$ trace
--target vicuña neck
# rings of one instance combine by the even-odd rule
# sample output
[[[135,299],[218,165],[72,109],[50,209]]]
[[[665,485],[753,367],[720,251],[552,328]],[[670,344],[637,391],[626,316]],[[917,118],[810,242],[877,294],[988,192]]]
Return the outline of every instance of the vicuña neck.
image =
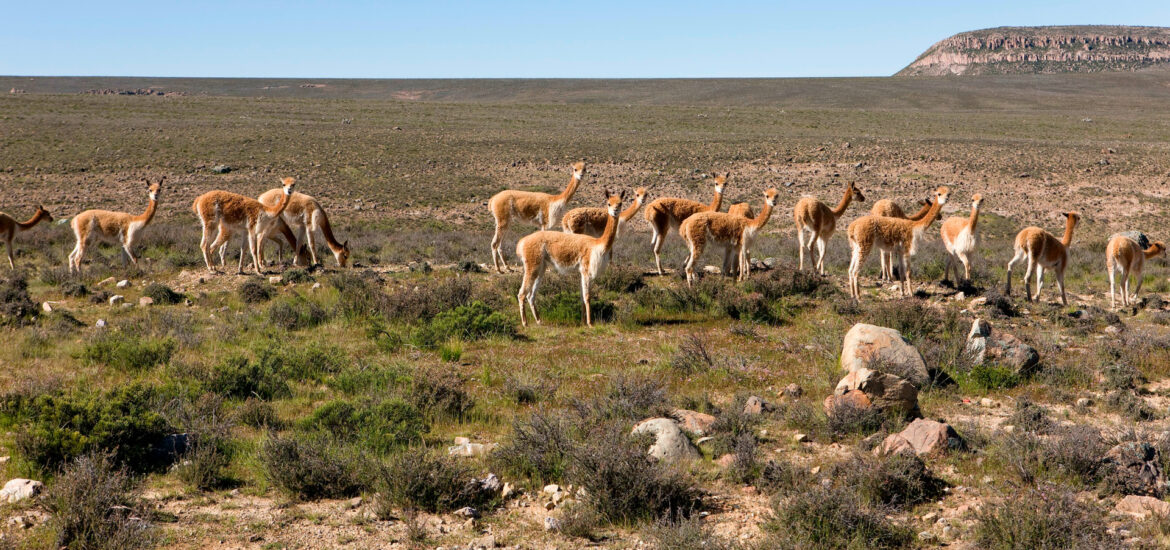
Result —
[[[607,221],[602,235],[596,240],[602,244],[605,251],[609,251],[611,248],[615,238],[618,220],[617,216],[610,214],[607,209]]]
[[[642,203],[635,201],[627,210],[621,213],[619,217],[619,222],[625,222],[634,217],[639,210],[642,206]]]
[[[942,206],[941,201],[936,200],[931,206],[930,209],[924,217],[912,224],[916,228],[923,229],[930,226],[940,215]]]
[[[751,220],[751,225],[757,229],[766,224],[772,214],[773,206],[766,202],[760,213],[755,219]]]
[[[723,195],[722,190],[717,188],[712,202],[710,205],[710,212],[718,212],[721,207],[722,195]]]
[[[913,221],[919,220],[928,213],[932,205],[930,202],[921,206],[920,210],[908,218]]]
[[[844,195],[837,207],[831,210],[835,218],[839,218],[845,211],[853,198],[853,190],[851,186],[846,188]]]
[[[140,221],[144,223],[144,225],[150,223],[156,211],[157,203],[157,199],[150,199],[146,210],[140,215],[133,218],[134,221]]]
[[[1151,259],[1155,257],[1161,253],[1164,249],[1156,245],[1154,245],[1144,251],[1143,251],[1146,258]]]
[[[977,203],[972,208],[969,220],[969,228],[971,233],[974,234],[975,230],[976,230],[979,217],[979,213],[980,207]]]
[[[1073,233],[1074,228],[1077,222],[1074,218],[1070,216],[1066,221],[1066,226],[1064,235],[1061,241],[1062,245],[1066,247],[1070,245],[1072,239]]]
[[[574,173],[571,177],[569,184],[566,187],[556,198],[567,202],[574,195],[578,188],[580,183],[580,178]]]
[[[35,226],[41,221],[45,218],[45,212],[39,209],[28,221],[16,223],[22,231],[30,229]]]
[[[332,232],[330,223],[327,216],[323,210],[320,210],[321,220],[320,226],[327,244],[332,251],[336,253],[343,249],[343,244],[338,241],[337,240]]]
[[[276,205],[272,207],[265,206],[262,202],[261,205],[268,214],[273,217],[278,216],[283,213],[291,199],[291,191],[287,193],[283,193],[280,202]]]

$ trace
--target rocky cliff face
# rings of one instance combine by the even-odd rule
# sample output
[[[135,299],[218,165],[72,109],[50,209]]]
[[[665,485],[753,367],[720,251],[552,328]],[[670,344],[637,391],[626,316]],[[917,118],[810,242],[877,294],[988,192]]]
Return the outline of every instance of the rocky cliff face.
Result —
[[[1003,27],[960,33],[935,44],[895,76],[997,74],[1041,74],[1079,72],[1130,71],[1163,64],[1170,65],[1170,27],[1087,26],[1055,26],[1051,27]]]

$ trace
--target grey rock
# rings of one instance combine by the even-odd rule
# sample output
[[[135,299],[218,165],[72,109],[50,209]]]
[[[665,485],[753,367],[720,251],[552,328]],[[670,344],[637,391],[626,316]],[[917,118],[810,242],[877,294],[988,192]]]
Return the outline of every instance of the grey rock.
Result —
[[[967,339],[966,352],[976,364],[994,363],[1012,368],[1018,374],[1025,374],[1035,368],[1039,362],[1039,356],[1036,350],[1013,335],[999,330],[993,330],[989,322],[977,318],[973,323]]]
[[[674,420],[667,418],[653,418],[642,421],[631,430],[633,434],[652,434],[655,440],[648,450],[648,454],[655,459],[667,462],[698,459],[701,455],[685,435]]]
[[[8,503],[14,503],[35,496],[41,492],[44,487],[43,483],[39,481],[21,478],[16,478],[8,481],[0,491],[0,501]]]
[[[840,365],[847,372],[852,372],[863,368],[893,374],[909,381],[919,387],[927,383],[930,378],[924,360],[916,348],[912,345],[896,330],[862,323],[858,323],[851,328],[844,337]]]

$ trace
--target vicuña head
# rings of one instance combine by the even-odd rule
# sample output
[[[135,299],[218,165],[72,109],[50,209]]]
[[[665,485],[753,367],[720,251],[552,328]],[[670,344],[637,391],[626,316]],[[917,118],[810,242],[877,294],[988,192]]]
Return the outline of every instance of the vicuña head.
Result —
[[[935,191],[935,200],[939,206],[945,205],[949,197],[950,191],[949,187],[943,186],[939,186]]]
[[[849,189],[852,193],[855,201],[856,200],[859,202],[864,202],[867,200],[861,190],[857,187],[856,182],[850,182]]]
[[[725,188],[726,182],[730,175],[730,172],[725,172],[722,174],[716,174],[714,178],[715,180],[715,192],[721,194],[722,194]]]
[[[624,189],[620,192],[621,193],[616,195],[608,189],[605,190],[607,198],[607,210],[609,215],[613,217],[617,216],[626,193]]]
[[[161,184],[165,181],[166,177],[162,176],[156,183],[149,183],[149,180],[147,180],[147,187],[150,200],[157,201],[160,189],[161,189]]]
[[[37,209],[33,217],[46,222],[54,222],[53,218],[50,212],[43,207],[43,206],[38,204],[36,208]]]
[[[768,206],[775,207],[778,194],[778,190],[775,188],[768,188],[764,193],[765,201]]]
[[[572,165],[572,170],[573,178],[578,179],[582,178],[585,172],[585,161],[578,161]]]
[[[289,195],[291,194],[296,181],[295,177],[286,177],[281,180],[285,195]]]
[[[634,202],[640,205],[643,204],[648,194],[647,188],[643,187],[638,187],[634,192]]]
[[[982,195],[978,193],[974,195],[972,199],[973,203],[973,207],[978,208],[981,204],[983,200],[983,199]]]

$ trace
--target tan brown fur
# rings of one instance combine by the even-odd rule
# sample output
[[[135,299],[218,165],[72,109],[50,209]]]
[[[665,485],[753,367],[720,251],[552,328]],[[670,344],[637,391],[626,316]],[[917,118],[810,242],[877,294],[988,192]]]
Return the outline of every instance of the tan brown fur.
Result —
[[[1116,308],[1115,287],[1115,276],[1118,271],[1121,275],[1122,306],[1129,306],[1140,291],[1142,284],[1142,272],[1144,260],[1164,255],[1166,251],[1166,246],[1162,241],[1153,242],[1149,248],[1142,250],[1136,241],[1121,235],[1115,235],[1109,240],[1106,251],[1106,263],[1110,285],[1111,308]],[[1130,288],[1131,274],[1137,284],[1131,295]]]
[[[558,224],[567,203],[576,192],[585,171],[585,162],[578,162],[573,165],[570,182],[560,194],[554,195],[546,193],[514,190],[500,191],[489,200],[488,205],[495,221],[495,230],[491,246],[495,269],[502,273],[509,270],[502,253],[502,244],[503,234],[513,220],[536,224],[540,230],[549,230]]]
[[[604,271],[617,231],[617,219],[625,193],[615,195],[606,191],[608,221],[604,232],[600,237],[553,231],[539,231],[524,237],[517,243],[516,252],[524,267],[523,282],[517,295],[522,325],[527,326],[524,304],[528,303],[532,315],[537,323],[541,323],[534,306],[534,297],[541,278],[550,263],[561,273],[567,273],[576,268],[581,277],[581,290],[586,324],[591,327],[590,288],[591,282]]]
[[[717,212],[721,206],[724,189],[730,173],[715,175],[714,198],[710,204],[704,204],[693,200],[677,198],[659,198],[647,205],[644,212],[644,217],[650,225],[652,230],[652,242],[655,258],[656,268],[659,275],[665,275],[661,265],[661,250],[668,234],[673,229],[677,231],[683,221],[693,215],[702,212]]]
[[[302,246],[306,246],[313,265],[319,263],[316,251],[315,233],[320,231],[340,268],[348,266],[351,252],[347,242],[339,242],[334,236],[327,214],[314,197],[295,191],[288,199],[288,204],[281,215],[281,219],[296,238],[292,244],[295,258]],[[283,197],[283,188],[274,188],[265,192],[258,197],[259,202],[269,207],[278,206]]]
[[[835,208],[831,208],[822,202],[812,197],[802,198],[794,207],[794,219],[796,227],[799,247],[799,269],[803,270],[806,249],[811,259],[814,242],[818,249],[818,258],[815,265],[820,274],[824,274],[824,260],[826,243],[835,231],[836,222],[844,213],[851,202],[855,199],[860,202],[865,202],[865,197],[859,188],[852,182],[845,187],[842,199]],[[806,231],[810,234],[806,243]]]
[[[920,200],[921,209],[913,215],[909,216],[905,215],[904,211],[893,201],[889,199],[881,199],[874,204],[870,211],[871,215],[908,219],[912,221],[917,221],[926,215],[929,210],[932,203],[930,200]],[[883,251],[879,251],[879,257],[881,265],[881,273],[879,278],[883,280],[894,280],[893,268],[893,258],[891,254]]]
[[[137,267],[138,262],[132,251],[140,233],[152,220],[156,212],[158,196],[164,177],[154,184],[147,182],[148,204],[144,212],[138,215],[127,213],[93,209],[84,211],[74,217],[70,223],[77,243],[68,258],[70,272],[80,272],[87,244],[95,238],[100,241],[120,244],[127,257]]]
[[[971,255],[977,248],[979,243],[978,222],[980,209],[983,199],[981,194],[975,194],[972,199],[972,208],[969,217],[950,217],[944,220],[940,228],[940,235],[947,253],[947,259],[945,264],[943,282],[948,281],[948,275],[953,270],[955,274],[955,279],[959,279],[958,266],[962,264],[964,271],[963,280],[970,281],[971,277],[970,273]]]
[[[1065,212],[1066,226],[1063,238],[1058,240],[1055,236],[1039,227],[1028,227],[1018,233],[1014,243],[1015,254],[1007,266],[1007,282],[1004,294],[1011,296],[1011,276],[1013,265],[1026,258],[1028,263],[1024,279],[1027,301],[1038,300],[1042,287],[1042,277],[1045,268],[1054,269],[1056,276],[1056,280],[1060,291],[1062,304],[1067,305],[1067,299],[1064,284],[1064,274],[1068,261],[1068,248],[1071,243],[1074,228],[1080,219],[1080,215],[1075,212]],[[1031,294],[1030,279],[1034,271],[1036,276],[1037,286],[1035,296]]]
[[[7,248],[7,254],[11,269],[15,269],[14,259],[13,242],[15,234],[18,230],[22,232],[32,228],[42,221],[52,222],[53,219],[50,213],[41,206],[39,204],[35,213],[30,219],[24,222],[19,222],[10,215],[0,212],[0,235],[3,235]]]
[[[695,280],[694,264],[701,256],[706,246],[711,245],[724,249],[724,273],[730,273],[730,255],[733,250],[738,258],[736,269],[738,280],[745,280],[750,274],[749,252],[751,243],[758,232],[767,222],[773,211],[778,193],[777,189],[771,188],[764,192],[765,204],[758,217],[749,218],[741,214],[747,209],[737,208],[735,213],[701,212],[685,219],[679,229],[687,245],[690,254],[684,268],[689,286]]]
[[[950,189],[944,186],[936,189],[934,203],[926,215],[918,221],[881,216],[867,215],[851,223],[847,228],[847,232],[852,254],[849,270],[850,294],[856,300],[860,300],[860,285],[859,280],[860,270],[872,249],[889,252],[897,257],[901,278],[901,291],[904,296],[910,296],[910,279],[909,260],[916,252],[918,242],[926,228],[937,219],[950,194]]]
[[[605,208],[595,207],[581,207],[569,211],[562,219],[562,227],[565,232],[587,235],[594,237],[600,237],[603,233],[608,220],[608,213]],[[633,204],[621,213],[618,218],[617,236],[620,236],[622,229],[630,220],[634,218],[643,205],[647,194],[647,188],[640,187],[635,190]]]
[[[282,183],[284,198],[277,206],[269,207],[252,198],[225,191],[211,191],[196,198],[192,207],[202,226],[202,235],[200,246],[208,271],[215,272],[211,259],[212,252],[222,247],[235,231],[241,230],[245,231],[249,252],[257,274],[261,274],[261,266],[265,265],[263,259],[263,245],[265,240],[278,224],[281,214],[288,204],[295,182],[295,178],[283,178]],[[211,239],[212,228],[216,228],[218,232],[215,238]],[[241,253],[239,271],[242,271],[243,257]],[[221,268],[223,263],[221,254]]]

